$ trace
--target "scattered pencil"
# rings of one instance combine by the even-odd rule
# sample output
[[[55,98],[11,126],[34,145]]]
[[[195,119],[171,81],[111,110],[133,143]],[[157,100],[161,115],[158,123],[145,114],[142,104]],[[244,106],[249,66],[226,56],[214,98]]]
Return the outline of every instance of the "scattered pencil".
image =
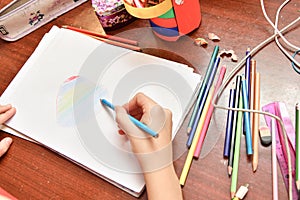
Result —
[[[231,198],[233,198],[235,197],[238,179],[239,162],[240,156],[240,147],[242,131],[243,119],[242,121],[243,116],[243,112],[242,111],[238,111],[237,115],[236,132],[234,150],[234,157],[232,170],[231,185],[230,191],[231,193]],[[239,109],[243,108],[242,95],[239,95],[238,106]]]
[[[228,110],[227,114],[226,127],[225,138],[224,143],[223,156],[225,157],[229,157],[230,149],[230,145],[232,133],[232,129],[233,113],[235,111],[231,110]],[[232,108],[234,107],[235,94],[234,83],[233,83],[230,89],[229,100],[229,107]]]
[[[209,107],[204,123],[204,125],[200,133],[200,137],[198,141],[197,146],[195,150],[194,155],[195,158],[199,158],[200,156],[200,154],[204,140],[205,137],[211,120],[212,115],[213,115],[214,108],[213,101],[209,106]],[[222,83],[223,79],[225,75],[226,70],[226,66],[225,65],[221,68],[217,82],[215,85],[215,90],[213,95],[214,97],[216,93]]]
[[[83,29],[65,25],[63,25],[62,28],[68,29],[74,31],[87,35],[93,38],[109,44],[121,47],[135,51],[141,51],[141,48],[137,46],[139,42],[123,38],[116,36],[108,35]]]
[[[246,134],[246,145],[247,155],[251,155],[253,154],[252,141],[251,131],[250,122],[250,113],[248,112],[244,112],[244,127]],[[245,77],[243,77],[242,82],[242,92],[243,108],[247,110],[249,109],[248,93],[247,92],[248,88],[247,83]]]
[[[209,78],[213,67],[215,62],[216,62],[217,57],[219,50],[219,46],[215,46],[208,65],[206,72],[202,81],[201,85],[196,102],[194,106],[192,114],[189,121],[187,129],[187,133],[189,134],[191,130],[193,125],[195,122],[195,120],[199,105],[201,101],[203,93],[205,89],[205,86]]]
[[[237,117],[237,113],[235,110],[233,113],[232,129],[232,133],[230,145],[230,151],[228,161],[228,175],[230,176],[232,173],[232,169],[234,157],[234,153],[235,139],[236,135]],[[241,84],[241,77],[239,74],[236,78],[235,93],[235,97],[234,108],[238,108],[240,94]]]
[[[133,40],[128,39],[116,36],[109,35],[87,30],[79,28],[66,25],[64,25],[61,27],[67,29],[72,30],[78,32],[79,32],[90,35],[102,38],[117,41],[123,43],[132,45],[137,46],[138,44],[138,42]]]
[[[141,51],[141,48],[137,46],[127,44],[118,42],[118,41],[111,40],[95,36],[91,35],[87,35],[95,39],[99,40],[108,44],[109,44],[121,47],[135,51]]]
[[[277,169],[277,165],[276,148],[276,123],[274,118],[271,119],[271,123],[272,141],[272,154],[271,152],[272,158],[272,186],[273,200],[278,200],[278,186]]]
[[[259,152],[258,148],[259,126],[259,115],[258,113],[254,113],[254,117],[253,134],[253,157],[252,164],[254,173],[257,169],[258,165],[258,156]],[[260,73],[257,72],[255,76],[255,101],[254,106],[255,110],[260,110]]]

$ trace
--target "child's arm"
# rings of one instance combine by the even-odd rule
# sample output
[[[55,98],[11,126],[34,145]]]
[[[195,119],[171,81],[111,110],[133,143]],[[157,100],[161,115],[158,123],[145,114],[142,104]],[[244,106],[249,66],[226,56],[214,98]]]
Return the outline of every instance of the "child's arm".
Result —
[[[174,169],[172,155],[172,113],[168,110],[161,107],[151,99],[140,92],[127,104],[122,107],[116,105],[116,120],[120,128],[125,132],[131,143],[131,147],[137,158],[143,170],[149,200],[150,199],[161,200],[170,199],[174,200],[178,199],[182,199],[182,191],[176,174]],[[134,117],[147,125],[159,134],[158,138],[154,138],[137,127],[131,122],[127,114],[128,113]]]

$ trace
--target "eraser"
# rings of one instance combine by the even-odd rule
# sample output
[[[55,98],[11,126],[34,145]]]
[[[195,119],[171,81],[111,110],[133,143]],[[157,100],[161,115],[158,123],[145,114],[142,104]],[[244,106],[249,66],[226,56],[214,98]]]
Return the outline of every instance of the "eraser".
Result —
[[[268,127],[264,126],[262,127],[260,127],[259,130],[261,142],[261,144],[265,146],[269,146],[272,142],[272,138],[271,136],[270,129]]]

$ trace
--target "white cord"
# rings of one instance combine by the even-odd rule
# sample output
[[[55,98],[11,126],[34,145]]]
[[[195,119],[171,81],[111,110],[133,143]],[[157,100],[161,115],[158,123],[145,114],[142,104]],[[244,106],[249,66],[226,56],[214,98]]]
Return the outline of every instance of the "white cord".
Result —
[[[279,14],[282,9],[290,0],[286,0],[283,4],[282,2],[281,6],[278,8],[276,16],[275,25],[274,24],[270,19],[267,14],[265,9],[264,2],[263,0],[260,0],[261,4],[261,7],[264,15],[266,19],[273,28],[274,29],[274,33],[278,33],[278,34],[287,45],[293,48],[292,52],[293,51],[294,52],[298,50],[300,50],[300,47],[298,47],[292,44],[279,32],[278,27],[278,22]],[[275,39],[277,45],[280,49],[286,56],[287,57],[296,65],[299,69],[300,71],[300,63],[295,60],[283,47],[279,41],[278,38],[278,36],[276,36]],[[300,18],[299,16],[298,18]]]
[[[299,21],[300,21],[300,17],[299,17],[279,31],[277,27],[278,22],[276,22],[276,27],[271,21],[271,24],[273,24],[274,31],[275,29],[274,34],[259,44],[244,57],[230,73],[226,78],[216,93],[213,99],[214,107],[216,108],[228,110],[240,111],[247,112],[251,112],[260,114],[267,115],[274,118],[280,123],[281,129],[282,129],[285,142],[285,146],[287,150],[288,160],[288,164],[289,186],[289,193],[288,195],[290,200],[294,199],[293,198],[292,189],[292,178],[291,159],[290,152],[288,147],[288,143],[287,134],[282,121],[278,116],[269,113],[256,110],[237,109],[223,106],[217,105],[217,102],[222,94],[224,90],[229,83],[236,74],[238,72],[239,72],[245,63],[246,59],[250,56],[252,56],[257,53],[257,51],[261,49],[266,45],[278,37],[278,34],[282,38],[284,38],[282,34]],[[279,15],[280,10],[284,7],[285,3],[283,3],[278,10],[277,15]],[[300,66],[298,62],[294,62],[299,68]],[[283,39],[287,44],[290,44],[287,40]],[[290,60],[295,61],[293,57],[292,59]],[[262,5],[264,11],[264,7],[262,3]]]
[[[295,46],[288,42],[284,36],[280,33],[278,33],[278,29],[278,23],[279,15],[284,6],[288,4],[290,1],[291,0],[287,0],[281,4],[281,5],[278,9],[276,14],[275,25],[272,22],[268,16],[265,9],[263,0],[260,0],[263,13],[265,17],[270,24],[274,29],[274,33],[277,33],[283,40],[287,45],[295,49],[293,50],[296,51],[300,49],[300,48]],[[287,151],[288,167],[289,178],[288,179],[289,184],[288,191],[288,195],[290,199],[293,199],[292,188],[292,168],[290,150],[288,144],[286,133],[284,133],[284,135],[285,147]],[[293,62],[294,62],[294,65],[297,65],[300,70],[300,64],[284,49],[278,39],[278,36],[276,36],[275,39],[275,41],[277,45],[286,56]],[[281,125],[282,130],[284,129],[283,125],[282,127]]]

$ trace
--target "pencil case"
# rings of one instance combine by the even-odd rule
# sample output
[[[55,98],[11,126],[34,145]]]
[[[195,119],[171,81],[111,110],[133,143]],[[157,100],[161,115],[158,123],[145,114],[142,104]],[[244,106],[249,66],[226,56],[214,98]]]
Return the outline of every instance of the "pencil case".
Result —
[[[95,12],[104,30],[109,31],[111,31],[122,27],[128,24],[134,20],[135,18],[127,12],[127,11],[122,0],[92,0],[92,6],[95,10]]]
[[[88,0],[15,0],[10,3],[0,10],[0,38],[7,41],[15,41],[21,38],[35,30],[66,12],[78,6]]]
[[[200,26],[201,20],[201,15],[200,4],[199,0],[150,0],[146,1],[142,0],[124,0],[124,4],[127,11],[132,15],[138,18],[145,19],[149,19],[154,34],[163,39],[169,41],[176,41],[180,36],[185,35],[191,32]]]

